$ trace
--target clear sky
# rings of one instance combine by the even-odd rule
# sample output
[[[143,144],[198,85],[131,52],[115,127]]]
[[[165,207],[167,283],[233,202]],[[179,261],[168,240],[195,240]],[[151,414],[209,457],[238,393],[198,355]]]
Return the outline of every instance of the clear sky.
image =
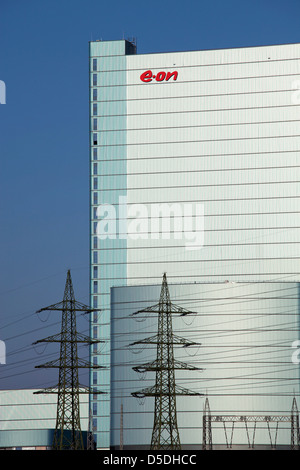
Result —
[[[31,341],[51,334],[40,320],[30,316],[39,308],[61,300],[67,269],[71,269],[77,299],[87,304],[89,288],[89,195],[88,44],[91,39],[112,40],[135,37],[137,41],[138,53],[163,52],[238,47],[300,42],[300,0],[203,1],[199,0],[186,0],[182,2],[167,0],[136,1],[54,0],[0,0],[0,79],[6,83],[6,105],[0,105],[0,198],[1,223],[0,244],[0,340],[5,340],[7,345],[7,365],[0,370],[0,388],[6,388],[11,382],[6,377],[15,377],[18,372],[18,356],[14,354],[17,342],[24,345]],[[54,329],[59,331],[59,318],[55,315],[52,322],[58,322]],[[24,369],[24,377],[32,365],[30,360]],[[36,333],[28,335],[29,328],[37,329]]]

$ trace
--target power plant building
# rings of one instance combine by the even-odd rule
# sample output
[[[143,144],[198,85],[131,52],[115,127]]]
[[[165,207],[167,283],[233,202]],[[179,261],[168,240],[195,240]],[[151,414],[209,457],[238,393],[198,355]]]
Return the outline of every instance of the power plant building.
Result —
[[[171,302],[192,313],[184,315],[172,314],[172,327],[174,339],[175,377],[176,388],[191,391],[191,395],[176,396],[177,421],[182,449],[203,449],[203,414],[208,401],[211,419],[212,449],[220,449],[228,447],[238,449],[275,447],[288,449],[291,444],[293,399],[299,397],[299,283],[281,282],[259,282],[237,283],[212,283],[169,284]],[[111,338],[112,343],[111,396],[111,447],[119,450],[121,441],[124,449],[149,449],[154,421],[154,397],[137,393],[155,385],[156,377],[155,362],[160,344],[155,344],[158,327],[158,315],[146,310],[149,306],[157,304],[160,297],[160,285],[113,287],[111,299]],[[188,370],[178,367],[178,363],[191,366],[196,370]],[[188,341],[179,343],[178,338]]]
[[[109,393],[91,400],[98,448],[110,447],[110,390],[111,310],[110,288],[119,286],[158,285],[165,271],[170,285],[210,283],[212,287],[227,282],[240,284],[272,282],[299,282],[299,240],[300,218],[299,208],[300,144],[300,44],[295,44],[213,50],[138,54],[134,41],[94,41],[90,43],[90,223],[91,305],[101,311],[91,317],[91,334],[106,341],[105,345],[91,350],[92,360],[108,367],[105,371],[91,372],[91,385]],[[227,386],[221,378],[221,385],[230,389],[231,381]],[[277,317],[267,317],[278,325]],[[204,390],[210,386],[201,380]],[[200,301],[202,287],[196,297]],[[252,328],[249,314],[248,329]]]

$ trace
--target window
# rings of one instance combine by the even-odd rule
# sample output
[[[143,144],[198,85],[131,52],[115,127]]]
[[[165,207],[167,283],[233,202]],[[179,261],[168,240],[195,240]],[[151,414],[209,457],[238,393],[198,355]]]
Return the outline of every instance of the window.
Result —
[[[93,276],[96,280],[98,277],[98,268],[99,267],[95,266],[93,268]]]
[[[96,191],[94,194],[93,192],[93,204],[96,205],[98,204],[98,195]]]
[[[94,293],[98,293],[98,281],[94,281],[93,284],[93,289]]]
[[[97,190],[98,188],[98,178],[94,178],[93,182],[94,180],[94,190]]]
[[[94,432],[97,431],[97,419],[93,419],[93,430]]]
[[[95,237],[93,239],[93,248],[96,249],[98,248],[98,239],[99,238]]]
[[[98,149],[97,148],[93,148],[93,159],[96,160],[97,160],[98,154]]]
[[[97,372],[93,372],[93,385],[96,385],[97,383]]]
[[[97,339],[97,326],[94,326],[93,329],[93,339]]]
[[[93,130],[97,130],[97,122],[98,122],[96,118],[94,119],[93,120]]]
[[[94,116],[98,114],[98,105],[97,104],[93,104],[93,114]]]
[[[97,74],[93,74],[93,86],[97,86]]]
[[[93,261],[96,265],[98,262],[98,253],[99,252],[95,251],[93,253]]]
[[[97,134],[94,133],[93,136],[93,144],[96,145],[97,145],[98,139],[97,138]]]
[[[98,322],[98,312],[93,312],[93,322],[96,323]],[[93,351],[96,352],[98,351]],[[94,308],[96,308],[95,306]]]
[[[97,175],[98,171],[98,167],[97,163],[94,163],[93,166],[93,174],[96,175]]]
[[[97,99],[97,89],[93,89],[93,101],[96,101]]]
[[[93,59],[93,71],[97,71],[97,59]]]
[[[98,304],[98,301],[97,296],[93,296],[93,308],[97,308]]]
[[[97,415],[97,403],[93,403],[93,415]]]

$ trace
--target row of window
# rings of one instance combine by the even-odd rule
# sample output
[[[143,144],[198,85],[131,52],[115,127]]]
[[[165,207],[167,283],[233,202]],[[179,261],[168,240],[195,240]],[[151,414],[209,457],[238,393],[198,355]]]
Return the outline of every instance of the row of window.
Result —
[[[95,355],[93,358],[93,364],[96,365],[98,360],[97,353],[97,346],[95,343],[93,346],[93,352]],[[98,281],[94,279],[93,284],[93,293],[96,294],[98,293]],[[95,340],[98,336],[98,330],[97,326],[93,326],[92,335]],[[98,266],[93,266],[93,279],[98,278]],[[93,147],[93,160],[98,160],[98,149]],[[98,308],[98,298],[94,294],[93,299],[93,308]],[[98,263],[98,253],[94,250],[93,255],[93,263],[96,264]],[[98,384],[97,372],[93,372],[93,386]],[[93,59],[92,64],[92,70],[97,72],[97,59]],[[92,112],[94,116],[98,115],[98,108],[97,104],[93,104],[93,110]],[[96,101],[98,96],[97,89],[93,89],[92,94],[94,102]],[[92,79],[93,86],[97,86],[97,74],[93,74]],[[94,177],[93,182],[93,188],[98,190],[98,179]],[[93,119],[93,130],[98,130],[98,124],[97,119]],[[93,312],[93,323],[96,323],[98,320],[98,312]],[[93,402],[93,416],[97,415],[97,403]],[[98,141],[97,134],[93,134],[93,145],[97,145]],[[93,175],[97,175],[98,171],[97,164],[93,164]],[[93,425],[94,431],[97,431],[97,420],[93,418]],[[93,203],[96,204],[98,203],[98,197],[94,194]],[[98,247],[97,237],[94,237],[94,246]],[[96,393],[93,398],[94,400],[98,399]],[[94,208],[94,212],[97,210]],[[94,231],[96,228],[94,225]]]
[[[93,279],[98,278],[98,266],[93,266]],[[97,296],[93,296],[93,308],[98,308],[98,300]],[[97,59],[93,59],[92,64],[92,70],[97,72]],[[93,263],[96,264],[98,263],[98,253],[93,251]],[[93,292],[96,293],[98,292],[98,281],[93,281]],[[97,326],[93,326],[93,338],[97,339],[98,330]],[[98,114],[98,108],[97,104],[93,104],[93,114],[94,116]],[[93,74],[92,81],[94,86],[98,85],[97,84],[97,74]],[[93,148],[93,159],[97,160],[98,156],[97,152],[97,148]],[[93,384],[97,386],[97,374],[95,371],[93,374]],[[93,402],[93,415],[97,415],[97,403]],[[94,311],[93,316],[93,321],[94,323],[98,321],[98,313]],[[97,100],[97,89],[93,89],[93,100]],[[93,119],[93,130],[97,130],[97,119]],[[94,177],[94,189],[98,189],[98,179]],[[94,164],[93,169],[93,174],[97,176],[97,164]],[[97,429],[97,420],[93,419],[93,426],[95,432]],[[93,364],[97,366],[98,357],[94,355],[93,360]],[[94,145],[97,145],[97,135],[94,133],[93,140]],[[94,353],[97,354],[97,346],[98,345],[94,344]],[[96,400],[97,396],[96,394],[93,399]]]
[[[93,394],[93,416],[97,416],[98,413],[96,399],[97,401],[97,394]],[[97,352],[98,354],[97,344],[93,344],[93,352],[95,355],[93,358],[93,364],[97,365],[98,361]],[[93,385],[98,385],[98,379],[97,372],[93,372],[93,377],[92,379]],[[98,293],[98,281],[94,279],[93,284],[93,293]],[[94,339],[97,339],[98,331],[97,326],[93,326],[92,335]],[[93,279],[98,278],[98,266],[93,266]],[[92,71],[97,71],[97,59],[92,59]],[[98,160],[98,149],[93,147],[93,160]],[[94,294],[93,299],[93,308],[98,308],[98,298]],[[96,264],[98,263],[98,253],[94,250],[93,255],[93,263]],[[96,87],[92,92],[93,101],[97,101],[98,95]],[[97,74],[92,74],[92,80],[93,86],[97,86]],[[98,115],[98,108],[97,104],[93,104],[93,116]],[[93,188],[98,190],[98,179],[94,177],[93,182]],[[93,119],[93,130],[98,130],[98,124],[97,119]],[[98,312],[93,312],[93,323],[98,322]],[[93,134],[93,145],[98,145],[98,141],[97,134]],[[93,418],[93,428],[94,432],[97,431],[97,419]],[[97,164],[93,164],[93,175],[97,175],[98,167],[97,169]],[[98,246],[98,242],[97,237],[94,237],[94,248]],[[94,195],[94,204],[98,204],[98,197]],[[94,208],[95,213],[96,208]]]

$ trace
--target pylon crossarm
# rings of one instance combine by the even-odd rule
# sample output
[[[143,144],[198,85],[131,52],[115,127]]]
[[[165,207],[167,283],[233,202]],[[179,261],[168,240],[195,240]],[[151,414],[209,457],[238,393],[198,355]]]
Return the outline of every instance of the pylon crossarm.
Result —
[[[130,316],[134,316],[143,313],[155,312],[155,314],[158,310],[157,309],[159,308],[159,304],[155,304],[155,305],[148,307],[144,309],[139,310],[130,314]]]
[[[92,394],[90,393],[97,394],[107,394],[107,392],[99,390],[94,390],[87,386],[81,385],[79,385],[78,389],[74,390],[70,388],[66,388],[64,391],[65,394],[72,395],[76,395],[77,393],[84,394]],[[60,394],[61,392],[61,387],[59,387],[59,385],[47,388],[38,390],[32,393],[35,394]]]
[[[63,311],[70,307],[71,305],[72,310],[75,311],[90,313],[94,312],[95,310],[99,311],[99,309],[94,309],[82,303],[72,299],[73,300],[64,299],[64,300],[46,307],[44,307],[36,311],[36,313],[40,313],[44,311]]]
[[[77,332],[76,336],[74,339],[70,338],[65,338],[65,336],[60,333],[38,340],[31,344],[35,345],[44,342],[56,342],[60,343],[64,342],[73,343],[85,343],[90,344],[99,343],[103,343],[106,341],[98,339],[93,339],[85,335],[81,334]]]
[[[201,393],[195,392],[185,388],[177,386],[175,386],[175,391],[170,391],[170,390],[167,386],[162,389],[155,388],[157,387],[155,386],[151,387],[149,387],[136,392],[132,392],[131,395],[136,398],[155,397],[164,396],[162,397],[179,396],[203,396],[203,394]]]
[[[171,344],[176,345],[180,345],[184,347],[201,346],[201,343],[198,343],[190,341],[182,337],[173,334],[172,337],[172,342],[164,341],[164,344],[171,345]],[[155,335],[132,343],[128,346],[131,347],[136,345],[145,344],[154,344],[156,345],[161,343],[161,339],[157,336],[159,335]]]
[[[190,311],[170,302],[168,305],[169,311],[171,313],[175,313],[179,314],[183,316],[190,314],[196,314],[196,312]],[[131,314],[130,316],[134,316],[139,314],[142,313],[147,313],[151,312],[155,313],[159,313],[161,308],[161,304],[159,303],[152,306],[137,311]]]
[[[193,366],[190,365],[184,362],[175,360],[174,361],[171,366],[167,361],[166,363],[162,363],[156,359],[156,360],[153,361],[148,363],[142,364],[133,368],[134,371],[138,372],[143,373],[147,371],[151,371],[170,370],[174,369],[181,370],[203,370],[203,369]]]
[[[89,362],[79,358],[76,364],[69,363],[68,362],[67,367],[72,369],[81,368],[93,368],[102,369],[106,368],[105,366],[95,365]],[[46,363],[40,365],[34,366],[37,368],[58,368],[62,367],[60,359],[55,359],[57,360],[50,361]]]

